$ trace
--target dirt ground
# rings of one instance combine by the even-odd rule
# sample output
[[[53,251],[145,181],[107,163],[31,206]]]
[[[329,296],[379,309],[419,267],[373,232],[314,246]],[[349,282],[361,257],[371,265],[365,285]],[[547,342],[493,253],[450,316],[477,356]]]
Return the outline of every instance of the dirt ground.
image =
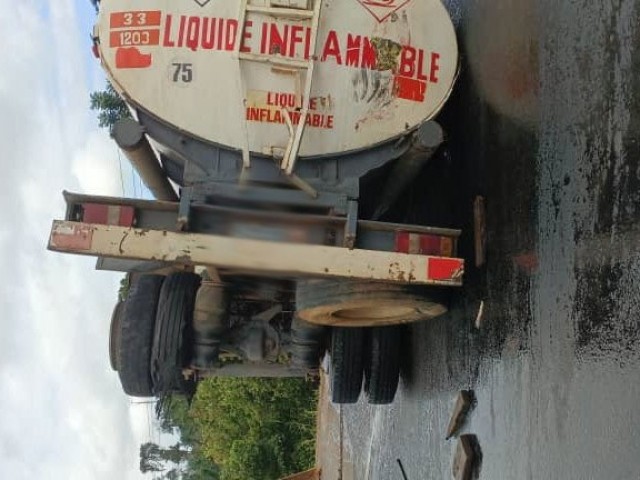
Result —
[[[316,456],[317,464],[321,471],[321,480],[350,480],[355,479],[354,466],[351,460],[350,443],[344,436],[342,406],[333,404],[330,399],[328,375],[321,369],[320,391],[319,395]]]

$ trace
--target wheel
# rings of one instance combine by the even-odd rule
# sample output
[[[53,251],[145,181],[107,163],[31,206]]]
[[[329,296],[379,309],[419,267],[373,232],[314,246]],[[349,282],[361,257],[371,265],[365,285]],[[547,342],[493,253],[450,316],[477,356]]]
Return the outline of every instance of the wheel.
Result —
[[[327,325],[360,327],[389,325],[405,323],[436,317],[445,313],[447,309],[443,303],[441,292],[433,287],[429,289],[428,296],[415,287],[377,282],[368,282],[338,279],[340,280],[308,280],[298,282],[296,295],[297,315],[304,321],[317,324]]]
[[[118,369],[118,357],[117,359],[119,348],[120,330],[121,318],[125,301],[119,301],[115,306],[111,316],[109,338],[109,359],[112,370],[117,371]]]
[[[159,297],[151,358],[151,373],[155,392],[164,393],[179,391],[192,388],[182,375],[183,367],[187,366],[190,359],[190,350],[188,346],[192,339],[192,320],[196,295],[202,277],[192,273],[175,273],[168,276],[163,284]]]
[[[397,326],[379,327],[369,329],[367,342],[369,352],[367,365],[365,367],[365,390],[368,395],[369,403],[379,405],[392,403],[397,390],[400,374],[402,338],[402,327]]]
[[[128,296],[124,304],[116,340],[113,344],[117,346],[117,361],[118,373],[123,389],[128,395],[140,397],[148,397],[154,394],[150,371],[150,361],[158,300],[164,277],[155,275],[143,275],[133,282]]]
[[[331,335],[331,368],[330,373],[332,401],[339,404],[353,403],[357,402],[362,386],[364,364],[363,360],[365,333],[365,329],[355,328],[347,328],[333,327]]]

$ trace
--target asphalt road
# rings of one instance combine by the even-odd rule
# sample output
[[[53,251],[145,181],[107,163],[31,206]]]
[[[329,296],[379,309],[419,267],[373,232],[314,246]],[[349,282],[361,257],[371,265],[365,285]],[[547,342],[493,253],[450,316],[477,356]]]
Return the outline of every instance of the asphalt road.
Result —
[[[456,439],[445,441],[445,432],[458,390],[473,389],[478,401],[462,431],[477,435],[482,453],[479,479],[640,480],[640,189],[640,1],[479,0],[474,2],[448,2],[458,29],[462,59],[462,74],[448,106],[440,118],[449,138],[448,144],[399,202],[395,219],[464,228],[462,252],[470,261],[464,290],[452,296],[450,314],[431,322],[414,325],[407,334],[407,365],[396,402],[389,407],[369,407],[365,401],[343,408],[344,442],[357,479],[402,479],[396,459],[401,459],[410,480],[449,479]],[[482,268],[473,267],[471,208],[474,196],[483,195],[487,201],[488,261]],[[480,299],[487,303],[481,330],[473,327]]]

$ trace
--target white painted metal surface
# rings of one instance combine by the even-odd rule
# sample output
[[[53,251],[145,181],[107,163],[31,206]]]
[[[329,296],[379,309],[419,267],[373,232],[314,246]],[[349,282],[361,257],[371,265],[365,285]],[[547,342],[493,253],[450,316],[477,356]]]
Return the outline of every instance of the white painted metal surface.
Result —
[[[249,0],[241,43],[238,22],[244,15],[243,0],[103,0],[97,28],[103,65],[117,87],[133,102],[175,126],[205,140],[240,150],[248,143],[251,151],[261,153],[284,152],[291,136],[286,123],[287,112],[294,125],[299,121],[302,109],[308,108],[309,113],[300,148],[300,156],[328,155],[365,148],[402,135],[437,114],[450,93],[456,73],[458,58],[454,29],[446,11],[439,0],[323,0],[310,98],[303,99],[309,53],[313,51],[309,13],[294,8],[306,3],[311,9],[314,2],[285,2],[287,11],[275,16],[267,7],[277,4],[268,0]],[[255,61],[242,61],[238,67],[239,57]]]
[[[108,225],[89,224],[65,221],[54,221],[51,232],[48,248],[55,251],[104,257],[171,262],[187,265],[209,265],[273,275],[328,277],[338,277],[395,282],[405,284],[422,284],[452,286],[461,286],[464,267],[463,259],[345,248],[234,238],[208,234],[179,233],[161,230],[138,229]]]

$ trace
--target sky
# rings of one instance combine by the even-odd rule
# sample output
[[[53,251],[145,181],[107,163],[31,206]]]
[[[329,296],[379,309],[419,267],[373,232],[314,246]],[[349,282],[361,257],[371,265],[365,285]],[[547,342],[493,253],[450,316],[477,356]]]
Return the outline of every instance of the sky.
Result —
[[[97,125],[94,112],[89,109],[89,92],[104,88],[104,78],[96,60],[91,56],[89,36],[94,16],[89,0],[1,0],[0,9],[0,189],[3,193],[0,220],[0,479],[126,479],[145,478],[138,471],[138,445],[149,438],[148,405],[133,405],[122,391],[116,373],[110,370],[108,355],[109,322],[121,274],[94,271],[95,259],[49,252],[45,248],[52,220],[64,217],[63,189],[94,194],[137,195],[141,192],[128,164],[121,164],[115,145]]]

